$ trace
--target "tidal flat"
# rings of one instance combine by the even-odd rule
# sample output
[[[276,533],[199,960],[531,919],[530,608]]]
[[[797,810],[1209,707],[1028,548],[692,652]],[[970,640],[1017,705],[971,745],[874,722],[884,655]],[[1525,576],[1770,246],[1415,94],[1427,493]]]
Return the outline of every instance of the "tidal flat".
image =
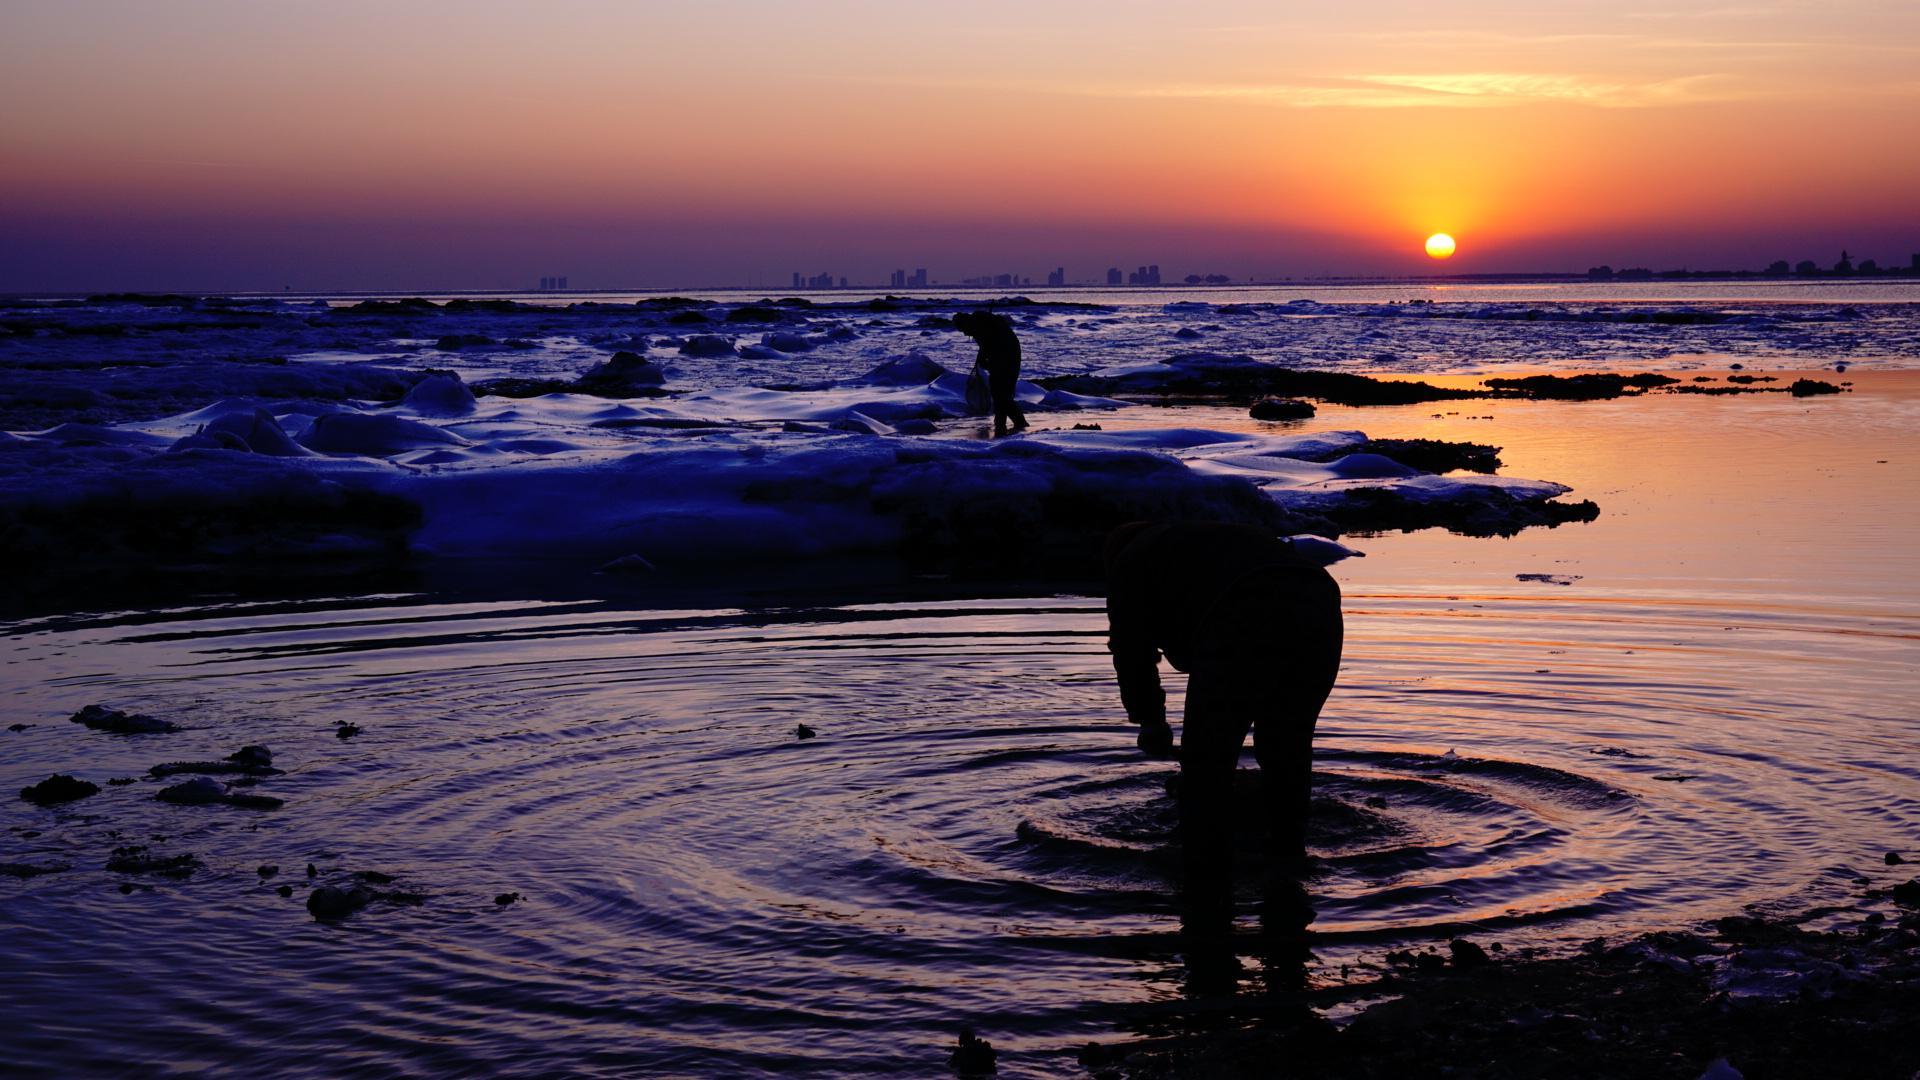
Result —
[[[616,303],[575,311],[421,302],[49,303],[9,310],[0,493],[20,586],[8,596],[0,774],[8,793],[66,774],[98,791],[47,806],[10,797],[0,840],[0,939],[8,1062],[27,1071],[97,1074],[156,1068],[283,1074],[561,1072],[595,1075],[920,1075],[941,1070],[963,1024],[998,1048],[998,1075],[1216,1075],[1288,1046],[1356,1076],[1414,1047],[1590,1076],[1612,1061],[1697,1076],[1722,1056],[1750,1076],[1791,1074],[1798,1059],[1754,1034],[1794,1008],[1855,1033],[1864,1075],[1914,1068],[1910,1013],[1883,1008],[1913,965],[1912,862],[1920,862],[1920,760],[1912,702],[1920,644],[1920,379],[1912,298],[1506,297],[1428,314],[1398,295],[1307,301],[1284,294],[1168,302],[1099,296],[1022,309],[1034,377],[1305,367],[1479,392],[1487,376],[1652,372],[1686,385],[1757,389],[1819,379],[1846,392],[1691,394],[1658,387],[1597,401],[1478,396],[1378,406],[1317,401],[1310,419],[1254,421],[1244,401],[1140,400],[1033,384],[1035,434],[994,444],[963,414],[967,353],[938,322],[956,301]],[[1348,651],[1318,732],[1310,936],[1278,944],[1264,931],[1257,851],[1225,931],[1183,929],[1167,764],[1139,756],[1111,685],[1097,570],[1075,552],[1103,521],[1158,512],[1210,513],[1341,535]],[[613,393],[473,394],[491,379],[580,381],[623,350],[658,370]],[[1498,471],[1431,471],[1361,447],[1391,439],[1498,447]],[[175,729],[118,731],[68,719],[96,704]],[[1515,507],[1592,501],[1591,519],[1519,521]],[[1636,1043],[1656,1014],[1737,1016]],[[1402,521],[1341,517],[1397,488]],[[1598,1037],[1645,1057],[1571,1055]],[[157,797],[201,777],[204,802]],[[1488,953],[1459,971],[1456,939]],[[1645,1009],[1606,1014],[1616,988]]]

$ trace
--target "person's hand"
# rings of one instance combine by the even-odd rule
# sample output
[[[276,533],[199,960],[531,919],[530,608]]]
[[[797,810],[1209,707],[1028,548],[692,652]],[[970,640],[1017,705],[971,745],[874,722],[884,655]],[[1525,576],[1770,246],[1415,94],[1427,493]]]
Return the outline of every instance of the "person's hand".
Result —
[[[1172,758],[1175,754],[1174,740],[1172,730],[1169,724],[1163,720],[1156,723],[1142,724],[1136,741],[1139,749],[1150,757],[1159,759]]]

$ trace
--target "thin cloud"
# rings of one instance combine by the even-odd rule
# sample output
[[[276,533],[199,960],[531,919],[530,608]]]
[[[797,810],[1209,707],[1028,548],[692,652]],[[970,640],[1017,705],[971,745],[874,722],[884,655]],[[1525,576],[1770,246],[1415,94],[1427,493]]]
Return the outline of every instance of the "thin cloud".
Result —
[[[1727,85],[1726,75],[1704,74],[1640,83],[1598,80],[1576,76],[1505,73],[1454,73],[1450,74],[1373,74],[1322,83],[1224,84],[1190,84],[1085,91],[1103,96],[1225,100],[1301,108],[1486,108],[1548,103],[1575,104],[1603,108],[1636,108],[1740,100],[1751,97]]]

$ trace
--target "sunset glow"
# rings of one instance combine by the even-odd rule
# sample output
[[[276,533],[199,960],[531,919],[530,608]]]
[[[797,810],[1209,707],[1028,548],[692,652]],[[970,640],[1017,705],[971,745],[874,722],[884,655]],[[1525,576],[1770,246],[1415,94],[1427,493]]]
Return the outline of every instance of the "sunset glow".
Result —
[[[1523,8],[1487,0],[1436,8],[1396,2],[1302,12],[1231,0],[1194,12],[1158,4],[792,5],[756,0],[685,6],[564,0],[542,6],[338,3],[298,7],[206,0],[167,4],[22,0],[0,18],[0,223],[11,249],[0,288],[509,285],[555,263],[594,285],[779,280],[798,267],[880,281],[892,266],[932,265],[935,277],[1066,265],[1073,280],[1146,263],[1235,276],[1422,273],[1433,264],[1403,239],[1440,221],[1475,238],[1460,270],[1582,270],[1590,264],[1755,266],[1852,250],[1903,263],[1920,245],[1920,141],[1895,137],[1919,110],[1920,7],[1851,0],[1826,5],[1671,3],[1657,15],[1590,1]]]
[[[1442,260],[1450,258],[1456,252],[1456,244],[1453,238],[1445,233],[1437,233],[1428,237],[1423,248],[1429,256],[1435,259]]]

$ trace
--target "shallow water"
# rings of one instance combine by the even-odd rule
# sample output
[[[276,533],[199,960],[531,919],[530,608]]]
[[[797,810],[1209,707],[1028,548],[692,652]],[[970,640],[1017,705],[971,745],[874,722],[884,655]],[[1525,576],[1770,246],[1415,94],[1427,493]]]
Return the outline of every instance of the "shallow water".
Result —
[[[1369,557],[1339,564],[1350,635],[1340,683],[1319,727],[1313,957],[1263,956],[1253,886],[1239,896],[1240,942],[1198,951],[1178,933],[1165,765],[1138,758],[1112,692],[1099,601],[1067,594],[968,600],[773,592],[730,607],[650,600],[643,586],[516,587],[283,601],[208,601],[164,610],[62,615],[10,624],[0,685],[6,723],[0,781],[13,789],[60,770],[98,781],[265,742],[287,773],[256,788],[288,800],[275,812],[158,804],[148,780],[54,810],[8,802],[0,861],[71,864],[71,871],[0,884],[7,1062],[39,1072],[215,1069],[254,1074],[565,1072],[614,1075],[935,1074],[960,1023],[975,1023],[1002,1051],[1001,1076],[1073,1074],[1073,1046],[1181,1019],[1190,993],[1343,977],[1342,966],[1463,931],[1513,947],[1553,947],[1762,906],[1798,908],[1846,896],[1886,850],[1920,847],[1920,757],[1913,706],[1920,619],[1914,546],[1920,396],[1903,373],[1875,373],[1843,399],[1665,398],[1585,404],[1506,402],[1461,411],[1325,409],[1310,425],[1503,444],[1509,474],[1553,476],[1604,507],[1598,522],[1489,541],[1427,533],[1356,540]],[[314,923],[302,906],[311,861],[322,885],[374,869],[429,897],[418,907],[379,903],[337,926]],[[190,729],[164,736],[112,737],[63,720],[92,701],[168,716]],[[128,842],[206,863],[184,882],[106,873],[107,853]],[[1200,409],[1114,414],[1102,423],[1256,427],[1234,412]],[[339,718],[365,727],[356,739],[334,738]]]

